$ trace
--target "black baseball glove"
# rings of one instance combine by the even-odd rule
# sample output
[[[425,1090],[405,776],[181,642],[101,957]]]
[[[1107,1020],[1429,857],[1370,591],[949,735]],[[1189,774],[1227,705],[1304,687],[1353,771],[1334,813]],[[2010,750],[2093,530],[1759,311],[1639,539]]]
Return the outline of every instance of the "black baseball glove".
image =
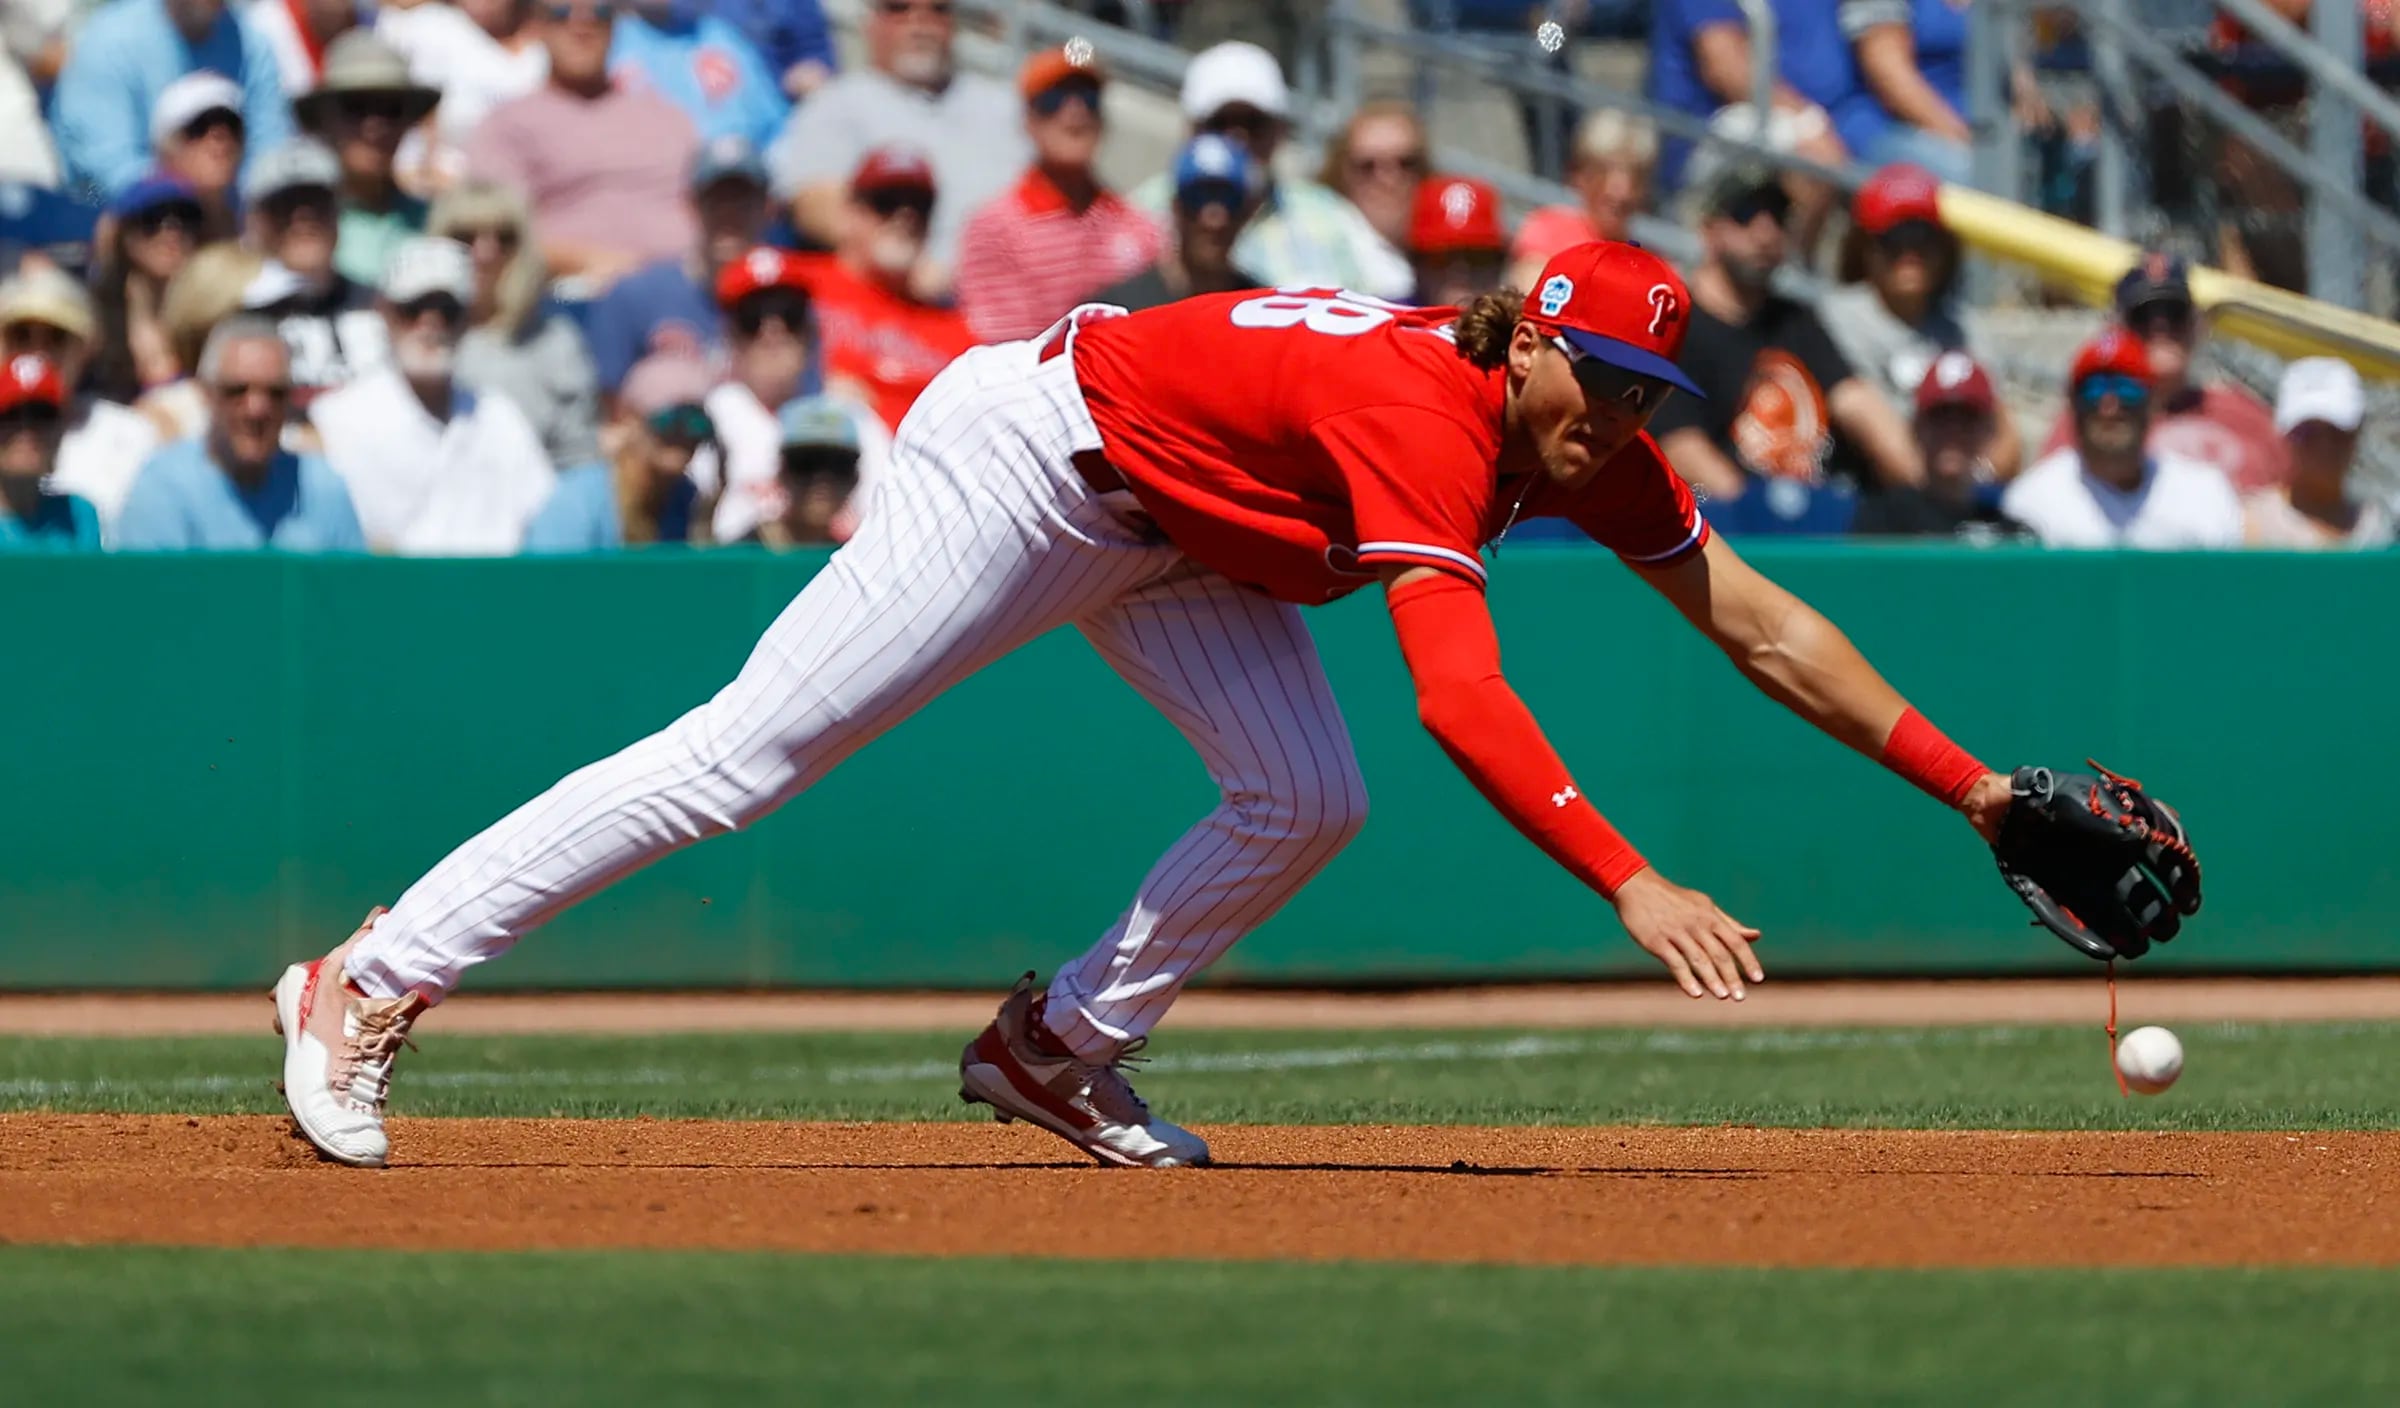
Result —
[[[2178,817],[2132,781],[2091,763],[2096,773],[2058,772],[2042,767],[2018,767],[2011,779],[2012,800],[1992,845],[2001,874],[2033,912],[2037,920],[2077,950],[2095,959],[2136,958],[2178,934],[2183,917],[2197,913],[2201,902],[2201,869]]]

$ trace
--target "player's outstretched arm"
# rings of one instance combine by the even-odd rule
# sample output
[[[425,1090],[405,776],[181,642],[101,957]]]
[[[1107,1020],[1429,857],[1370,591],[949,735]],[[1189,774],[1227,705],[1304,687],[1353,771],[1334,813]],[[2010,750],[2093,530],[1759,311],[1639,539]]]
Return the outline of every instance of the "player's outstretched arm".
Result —
[[[1702,551],[1663,569],[1636,569],[1697,628],[1707,635],[1759,689],[1835,739],[1876,760],[1966,816],[1987,841],[1993,838],[2009,803],[2009,782],[1948,740],[1901,697],[1832,622],[1751,567],[1719,536],[1712,536]]]
[[[1386,595],[1417,694],[1420,719],[1453,761],[1506,819],[1561,865],[1611,900],[1630,937],[1667,967],[1688,996],[1746,997],[1745,981],[1763,981],[1763,970],[1748,946],[1759,934],[1727,915],[1706,896],[1668,882],[1614,829],[1573,783],[1563,763],[1500,672],[1497,638],[1479,585],[1423,566],[1385,570]]]

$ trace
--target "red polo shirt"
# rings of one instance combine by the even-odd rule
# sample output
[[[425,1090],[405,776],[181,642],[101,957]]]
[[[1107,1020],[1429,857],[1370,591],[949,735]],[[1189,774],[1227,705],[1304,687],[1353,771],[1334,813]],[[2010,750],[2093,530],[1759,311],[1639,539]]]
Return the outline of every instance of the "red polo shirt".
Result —
[[[1103,189],[1090,207],[1078,213],[1046,174],[1030,167],[1017,185],[974,213],[963,227],[954,283],[958,305],[979,340],[993,342],[1035,337],[1079,302],[1154,263],[1162,252],[1163,232],[1151,217]]]

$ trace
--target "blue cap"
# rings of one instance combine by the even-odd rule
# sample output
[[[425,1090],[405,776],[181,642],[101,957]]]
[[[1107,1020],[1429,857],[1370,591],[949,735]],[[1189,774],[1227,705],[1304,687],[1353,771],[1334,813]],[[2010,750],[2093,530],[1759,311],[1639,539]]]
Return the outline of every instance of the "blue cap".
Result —
[[[700,191],[724,179],[741,178],[764,189],[769,183],[763,158],[751,141],[739,134],[727,133],[710,139],[701,146],[695,156],[690,183],[690,190]]]
[[[165,205],[181,203],[196,206],[200,204],[197,194],[189,185],[173,177],[151,176],[139,180],[119,193],[107,206],[107,214],[113,218],[123,220]]]
[[[856,422],[843,404],[829,397],[818,396],[792,401],[784,406],[778,416],[784,448],[827,448],[859,453],[860,443]]]
[[[1176,200],[1186,204],[1226,203],[1245,204],[1263,189],[1263,172],[1245,148],[1220,134],[1204,133],[1194,137],[1179,153],[1172,173]]]

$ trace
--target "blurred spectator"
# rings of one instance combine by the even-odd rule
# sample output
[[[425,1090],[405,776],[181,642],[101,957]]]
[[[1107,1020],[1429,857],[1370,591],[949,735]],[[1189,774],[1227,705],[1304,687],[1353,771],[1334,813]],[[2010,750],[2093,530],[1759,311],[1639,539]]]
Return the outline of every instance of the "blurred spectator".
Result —
[[[695,358],[713,357],[721,346],[722,315],[714,293],[719,270],[763,241],[770,218],[764,167],[752,145],[739,137],[721,137],[702,146],[690,175],[688,200],[699,238],[687,252],[649,264],[615,283],[586,313],[585,327],[600,386],[613,394],[634,363],[662,351]]]
[[[1389,299],[1405,299],[1413,290],[1413,272],[1401,252],[1384,239],[1350,201],[1315,181],[1276,178],[1272,160],[1289,132],[1290,95],[1275,57],[1253,44],[1231,40],[1197,54],[1186,67],[1180,102],[1194,133],[1221,136],[1243,147],[1256,165],[1265,191],[1233,251],[1240,264],[1275,286],[1341,287]],[[1163,176],[1143,184],[1132,197],[1142,208],[1163,214],[1170,203],[1170,182]]]
[[[932,168],[923,157],[902,149],[877,149],[860,164],[832,256],[798,256],[792,261],[805,280],[823,345],[825,384],[875,411],[886,427],[895,428],[932,377],[976,342],[964,319],[954,310],[922,302],[911,293],[911,273],[923,256],[929,215],[936,202]],[[729,304],[721,275],[719,304]]]
[[[1958,240],[1942,225],[1937,178],[1920,166],[1896,165],[1880,169],[1861,187],[1853,203],[1853,224],[1841,260],[1845,284],[1817,300],[1816,314],[1851,367],[1896,406],[1911,405],[1938,355],[1951,349],[1980,353],[1950,303],[1962,262]],[[1984,471],[2005,481],[2023,467],[2023,444],[2012,418],[2002,416],[1997,423],[1997,440]]]
[[[1733,104],[1747,109],[1753,97],[1751,39],[1738,0],[1653,0],[1646,93],[1661,104],[1703,119]],[[1792,59],[1812,60],[1818,57],[1804,41],[1810,33],[1835,26],[1835,6],[1824,0],[1775,0],[1782,73],[1775,82],[1769,133],[1795,153],[1829,166],[1846,165],[1848,156],[1823,102],[1808,96],[1790,80]],[[1692,144],[1671,136],[1662,144],[1658,173],[1671,189],[1681,184]],[[1755,114],[1748,119],[1751,132],[1760,130]],[[1788,23],[1796,17],[1801,23],[1797,32]],[[1839,81],[1824,86],[1846,89]]]
[[[2240,546],[2244,530],[2242,506],[2224,473],[2172,451],[2145,448],[2154,400],[2153,371],[2143,341],[2121,328],[2109,328],[2077,352],[2068,383],[2075,442],[2032,464],[2004,493],[2001,508],[2050,547],[2176,549]]]
[[[761,523],[781,517],[788,506],[780,476],[782,435],[778,412],[798,395],[811,364],[812,293],[822,286],[809,269],[807,258],[763,247],[724,267],[717,290],[728,322],[729,378],[710,392],[705,403],[721,460],[714,482],[703,478],[702,489],[721,490],[712,517],[712,534],[718,542],[738,542],[753,536]],[[870,483],[888,452],[891,437],[873,411],[844,393],[861,435],[863,475]]]
[[[37,354],[55,367],[65,390],[65,433],[57,454],[52,488],[84,498],[98,511],[104,529],[112,523],[141,464],[158,443],[150,423],[128,407],[75,391],[83,382],[94,352],[98,319],[85,286],[54,268],[26,268],[0,285],[0,355],[10,359]]]
[[[1102,137],[1102,71],[1095,62],[1076,63],[1055,47],[1037,52],[1022,68],[1019,85],[1026,102],[1025,128],[1033,143],[1035,159],[1015,187],[972,214],[962,233],[955,282],[958,306],[978,340],[993,342],[1033,337],[1094,292],[1154,263],[1161,249],[1162,234],[1152,219],[1100,185],[1093,166]]]
[[[325,55],[320,83],[294,103],[301,126],[333,149],[340,163],[339,232],[334,263],[344,278],[372,286],[395,249],[424,230],[426,203],[399,189],[394,168],[402,138],[436,108],[441,93],[412,79],[405,58],[370,31],[358,30],[343,34]]]
[[[181,375],[159,311],[167,284],[184,266],[198,246],[206,215],[191,188],[171,178],[149,178],[127,189],[110,205],[111,246],[98,263],[96,284],[97,340],[88,383],[101,398],[131,406],[149,387],[169,382]]]
[[[464,175],[464,148],[468,138],[495,106],[541,88],[548,72],[548,53],[542,42],[537,0],[460,0],[459,4],[431,3],[379,7],[374,32],[404,56],[415,79],[439,89],[442,95],[430,128],[420,128],[403,142],[398,164],[404,182],[421,191],[440,191]]]
[[[598,462],[598,385],[590,354],[573,318],[545,302],[546,277],[523,199],[514,190],[468,181],[436,200],[428,222],[429,233],[467,248],[474,275],[466,330],[457,351],[457,381],[479,394],[510,398],[533,426],[550,461],[562,471]]]
[[[246,292],[264,268],[264,257],[254,250],[229,241],[202,246],[168,283],[161,297],[159,316],[176,365],[176,378],[143,394],[136,409],[154,429],[159,444],[199,436],[207,425],[208,401],[195,373],[206,339],[217,324],[241,310]]]
[[[1499,287],[1506,259],[1508,235],[1502,220],[1499,192],[1487,182],[1457,177],[1434,177],[1419,184],[1407,240],[1416,279],[1415,302],[1427,306],[1462,306]]]
[[[1363,103],[1329,143],[1319,179],[1323,185],[1348,199],[1392,248],[1407,250],[1419,187],[1430,172],[1427,135],[1413,104],[1395,100],[1379,100]]]
[[[57,367],[45,358],[29,354],[0,361],[0,554],[33,551],[96,551],[102,546],[99,517],[88,501],[48,487],[64,431],[65,389]]]
[[[1836,129],[1849,150],[1870,164],[1911,163],[1926,168],[1943,181],[1963,183],[1971,179],[1973,133],[1966,119],[1966,54],[1969,23],[1965,6],[1946,0],[1841,0],[1837,17],[1842,34],[1850,43],[1859,81],[1849,93],[1830,106]]]
[[[181,181],[192,190],[206,212],[205,240],[232,238],[238,234],[236,183],[243,167],[246,141],[240,89],[222,75],[199,71],[178,79],[162,92],[151,114],[151,134],[158,174]]]
[[[2114,291],[2118,320],[2145,343],[2152,379],[2153,402],[2149,409],[2150,448],[2213,466],[2227,475],[2238,494],[2284,483],[2291,477],[2291,454],[2266,404],[2246,388],[2227,381],[2198,382],[2193,362],[2201,341],[2201,326],[2189,284],[2188,265],[2178,256],[2149,252],[2124,275]],[[2072,407],[2062,410],[2044,453],[2059,449],[2071,441]]]
[[[693,228],[689,207],[679,198],[699,140],[688,117],[655,93],[617,89],[607,73],[614,7],[608,0],[557,0],[547,6],[548,81],[541,89],[495,107],[468,140],[465,167],[468,175],[524,190],[531,205],[546,264],[554,277],[578,279],[595,293],[647,262],[678,256],[692,244]]]
[[[709,528],[716,502],[703,488],[700,460],[704,454],[712,466],[723,463],[714,425],[704,405],[714,381],[707,367],[694,357],[660,353],[643,359],[627,372],[617,397],[617,420],[611,434],[617,446],[607,489],[617,542],[626,545],[672,544],[705,545],[713,541]],[[561,485],[562,498],[575,486],[572,480]]]
[[[1171,241],[1154,266],[1094,296],[1094,300],[1138,311],[1192,295],[1261,287],[1264,281],[1233,263],[1233,251],[1263,192],[1263,176],[1244,148],[1223,136],[1203,133],[1186,144],[1172,169]]]
[[[58,191],[0,180],[0,277],[30,263],[45,263],[78,275],[87,272],[95,261],[94,238],[100,211],[81,200]]]
[[[944,198],[928,237],[928,262],[917,292],[927,296],[945,289],[967,216],[1003,192],[1032,159],[1018,96],[1007,85],[982,75],[955,72],[952,54],[954,23],[950,0],[869,0],[862,30],[870,66],[828,80],[801,106],[767,155],[775,194],[791,203],[796,228],[820,246],[839,242],[850,177],[870,151],[891,145],[928,153]]]
[[[287,346],[292,409],[303,413],[315,395],[382,365],[389,351],[384,322],[373,310],[372,284],[344,277],[336,266],[339,231],[336,194],[342,173],[337,157],[320,143],[304,137],[259,157],[243,181],[251,243],[268,258],[245,295],[244,307],[275,321]]]
[[[711,13],[740,30],[765,60],[785,95],[795,100],[807,97],[832,76],[837,63],[833,37],[818,0],[706,0]]]
[[[0,183],[19,183],[39,189],[55,189],[62,183],[63,171],[42,110],[41,93],[14,54],[0,49],[0,132],[10,133],[10,140],[0,144]]]
[[[307,412],[322,441],[324,457],[345,482],[370,549],[414,556],[510,555],[523,548],[527,526],[552,496],[558,477],[530,422],[508,396],[477,396],[456,383],[457,349],[476,286],[468,251],[453,241],[427,236],[410,240],[396,250],[383,279],[378,307],[389,327],[390,363],[318,398]]]
[[[2350,364],[2337,358],[2319,357],[2294,360],[2284,372],[2274,413],[2276,426],[2292,447],[2293,475],[2286,485],[2257,488],[2244,497],[2246,539],[2251,545],[2282,548],[2383,547],[2395,541],[2395,523],[2387,503],[2358,500],[2351,495],[2347,477],[2354,463],[2365,408],[2362,381]]]
[[[272,321],[239,315],[219,325],[209,336],[197,370],[211,405],[206,434],[163,447],[142,467],[117,526],[116,545],[123,550],[159,550],[340,552],[365,550],[365,542],[343,480],[317,455],[288,452],[280,443],[293,392],[290,359]]]
[[[851,503],[859,484],[860,441],[854,417],[842,406],[825,398],[810,398],[787,403],[779,417],[782,443],[779,476],[785,504],[782,514],[759,525],[758,542],[773,548],[845,543],[856,530],[858,516]]]
[[[1988,373],[1968,353],[1952,350],[1938,354],[1913,394],[1915,436],[1927,476],[1922,486],[1896,486],[1862,500],[1851,531],[1863,534],[1957,535],[1987,542],[2023,531],[1999,512],[1991,460],[2004,415]]]
[[[89,17],[77,34],[52,99],[52,127],[70,182],[105,201],[150,172],[152,163],[150,113],[160,96],[178,78],[204,69],[228,76],[242,88],[242,115],[250,148],[260,152],[281,144],[293,131],[284,89],[268,48],[219,0],[112,0]]]
[[[1787,256],[1791,199],[1772,169],[1754,163],[1723,167],[1702,199],[1704,260],[1689,283],[1695,305],[1680,365],[1709,393],[1706,398],[1670,396],[1655,415],[1649,429],[1681,475],[1710,494],[1728,498],[1741,494],[1753,476],[1793,479],[1812,486],[1833,478],[1856,481],[1861,488],[1920,482],[1923,470],[1902,417],[1871,384],[1857,376],[1809,307],[1773,293],[1772,280]]]
[[[359,27],[363,15],[373,7],[358,0],[253,0],[243,7],[245,18],[274,55],[285,95],[295,102],[319,87],[332,61],[333,50],[343,37]]]
[[[739,28],[701,9],[701,0],[633,0],[619,11],[610,58],[610,72],[619,87],[646,88],[677,106],[690,118],[702,141],[723,135],[739,136],[762,146],[775,138],[790,114],[791,102],[769,65]]]
[[[1630,240],[1632,219],[1649,207],[1652,171],[1658,154],[1658,129],[1646,118],[1605,107],[1591,113],[1581,124],[1570,156],[1567,183],[1582,198],[1579,206],[1547,206],[1530,213],[1520,226],[1510,253],[1511,265],[1505,282],[1520,289],[1528,287],[1551,257],[1568,247],[1596,240]]]

